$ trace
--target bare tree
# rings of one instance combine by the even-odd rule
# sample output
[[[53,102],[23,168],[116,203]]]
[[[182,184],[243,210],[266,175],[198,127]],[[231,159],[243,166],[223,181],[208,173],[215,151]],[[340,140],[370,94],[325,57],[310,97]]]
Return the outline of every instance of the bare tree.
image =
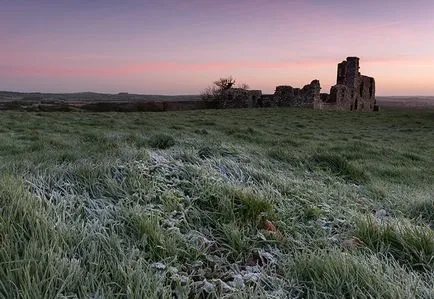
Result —
[[[250,87],[247,83],[239,83],[238,85],[237,83],[237,88],[243,89],[247,90],[251,88]]]
[[[231,77],[233,76],[228,76],[230,77],[222,78],[218,79],[220,80],[214,81],[214,85],[215,85],[222,90],[226,90],[232,88],[232,87],[235,83],[235,80]]]

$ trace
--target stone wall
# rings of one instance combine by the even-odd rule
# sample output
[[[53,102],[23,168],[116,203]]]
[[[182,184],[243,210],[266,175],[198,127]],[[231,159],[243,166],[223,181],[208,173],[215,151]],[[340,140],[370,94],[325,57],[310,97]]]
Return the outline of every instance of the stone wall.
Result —
[[[219,108],[225,108],[223,109],[232,108],[251,108],[260,106],[261,102],[262,92],[261,90],[248,90],[240,88],[229,88],[229,89],[222,91],[219,101]]]
[[[310,84],[306,85],[302,88],[294,88],[290,86],[277,86],[274,95],[273,100],[277,106],[288,107],[313,107],[315,101],[318,101],[320,98],[320,89],[321,89],[319,80],[313,80]]]
[[[272,107],[276,107],[277,105],[275,101],[274,94],[263,94],[260,99],[259,101],[258,99],[257,106],[255,107],[263,108]]]
[[[356,97],[355,108],[355,110],[360,111],[374,111],[375,106],[376,102],[375,97],[375,82],[374,78],[365,76],[361,76],[359,84],[358,91],[359,91]]]

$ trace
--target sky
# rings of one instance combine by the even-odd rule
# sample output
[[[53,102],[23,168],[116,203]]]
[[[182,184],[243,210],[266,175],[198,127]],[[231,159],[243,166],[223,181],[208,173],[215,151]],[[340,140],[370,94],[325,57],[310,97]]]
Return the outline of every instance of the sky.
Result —
[[[231,75],[240,83],[248,83],[252,89],[261,89],[265,93],[272,93],[277,85],[301,87],[315,79],[321,80],[322,92],[329,92],[330,86],[335,85],[337,64],[349,56],[360,56],[361,73],[376,78],[377,95],[434,95],[434,1],[430,0],[357,0],[230,0],[152,0],[148,1],[78,0],[71,1],[25,0],[0,0],[0,90],[16,91],[65,92],[89,91],[114,93],[123,92],[147,94],[198,94],[216,79]]]

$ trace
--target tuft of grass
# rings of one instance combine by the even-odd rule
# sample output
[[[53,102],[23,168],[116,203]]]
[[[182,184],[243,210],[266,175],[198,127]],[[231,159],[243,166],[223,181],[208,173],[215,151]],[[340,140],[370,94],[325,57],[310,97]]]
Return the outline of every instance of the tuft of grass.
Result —
[[[249,239],[246,235],[245,229],[237,223],[231,222],[232,223],[222,224],[220,227],[221,234],[223,238],[222,242],[230,254],[232,260],[237,261],[241,259],[243,255],[245,255],[252,250],[251,245],[252,245]]]
[[[333,250],[329,251],[308,252],[297,254],[293,268],[299,281],[303,282],[304,297],[311,298],[412,298],[420,297],[423,298],[428,298],[430,291],[426,285],[420,285],[420,281],[409,275],[397,265],[393,263],[384,264],[384,262],[374,256],[369,257],[353,255],[343,252]]]
[[[324,213],[319,207],[315,206],[309,206],[311,207],[307,207],[304,212],[304,219],[308,220],[317,219],[320,215]]]
[[[207,146],[202,146],[198,151],[198,155],[201,159],[205,159],[218,156],[219,153],[217,149],[213,147]]]
[[[328,153],[322,154],[315,154],[310,157],[310,162],[313,167],[317,167],[323,170],[329,171],[336,175],[348,180],[362,183],[370,181],[368,177],[363,171],[349,163],[346,159],[340,156],[334,154]]]
[[[417,218],[428,224],[434,229],[434,197],[430,197],[432,198],[427,198],[419,200],[415,200],[408,204],[409,206],[407,210],[408,215],[412,218]]]
[[[410,152],[405,152],[407,153],[403,153],[403,157],[404,157],[412,161],[420,161],[424,160],[418,155]]]
[[[273,159],[278,161],[287,163],[292,166],[299,166],[303,162],[296,155],[280,148],[273,148],[267,151],[267,156]]]
[[[180,192],[176,190],[169,190],[165,192],[164,192],[161,197],[161,201],[163,205],[164,210],[167,212],[175,212],[183,209],[183,203],[184,199]]]
[[[163,134],[155,134],[157,135],[153,135],[149,140],[149,145],[153,148],[162,149],[166,149],[171,147],[175,145],[175,141],[173,137],[169,135]]]
[[[163,260],[167,258],[172,257],[182,252],[184,245],[179,237],[176,230],[171,231],[163,228],[162,223],[163,219],[154,213],[149,213],[143,212],[137,207],[136,207],[126,215],[126,223],[130,226],[132,231],[135,233],[136,237],[140,242],[142,247],[153,260]]]
[[[209,131],[203,128],[201,129],[197,129],[193,132],[199,135],[208,135]]]
[[[267,200],[263,197],[250,191],[250,190],[234,188],[229,190],[229,195],[234,202],[234,209],[239,218],[245,221],[250,221],[257,222],[261,220],[261,215],[267,215],[268,219],[272,219],[274,213],[272,204]]]
[[[377,223],[371,216],[363,219],[358,220],[356,226],[355,235],[368,247],[376,252],[392,255],[398,262],[415,269],[430,271],[434,271],[434,231],[428,227],[422,227],[414,225],[408,222],[395,220],[382,223]]]
[[[200,147],[198,151],[198,156],[202,159],[214,158],[215,159],[221,157],[232,157],[237,156],[237,152],[231,149],[225,148],[218,144],[212,143]]]

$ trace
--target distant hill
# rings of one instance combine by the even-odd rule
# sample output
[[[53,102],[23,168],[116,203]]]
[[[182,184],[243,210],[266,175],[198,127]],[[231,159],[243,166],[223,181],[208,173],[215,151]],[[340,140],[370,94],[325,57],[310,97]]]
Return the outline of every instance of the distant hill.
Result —
[[[173,96],[163,95],[145,95],[124,93],[112,94],[95,93],[91,92],[69,93],[25,93],[0,91],[0,110],[40,111],[76,111],[80,110],[97,111],[120,111],[124,112],[135,111],[163,111],[205,109],[205,104],[199,95],[177,95]]]
[[[16,92],[0,91],[0,101],[51,101],[80,102],[107,102],[111,101],[118,102],[145,102],[150,101],[158,102],[163,101],[172,102],[200,100],[200,95],[176,95],[172,96],[166,95],[147,95],[123,93],[111,94],[89,92],[69,93],[40,93],[36,92],[32,93],[22,93]]]

